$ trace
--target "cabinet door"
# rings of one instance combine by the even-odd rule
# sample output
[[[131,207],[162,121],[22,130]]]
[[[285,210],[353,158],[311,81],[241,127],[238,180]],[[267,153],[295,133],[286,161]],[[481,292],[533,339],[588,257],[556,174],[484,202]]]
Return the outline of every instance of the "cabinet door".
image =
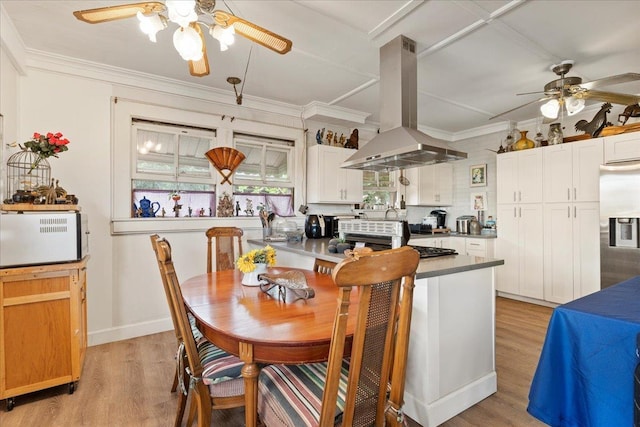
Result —
[[[405,201],[407,206],[416,206],[420,204],[419,199],[419,191],[420,169],[422,169],[417,167],[404,170],[404,177],[409,180],[409,185],[405,186],[400,186],[401,190],[405,196]]]
[[[497,206],[497,217],[499,221],[499,226],[497,230],[496,249],[495,247],[496,257],[504,260],[504,265],[496,267],[496,290],[514,294],[519,294],[519,263],[518,258],[519,250],[517,204],[503,204]]]
[[[428,165],[419,168],[419,205],[437,205],[436,197],[435,169],[434,165]]]
[[[573,151],[572,149],[574,144],[561,144],[542,148],[543,156],[543,165],[544,171],[543,186],[544,202],[560,202],[567,203],[571,201],[574,188],[573,181],[573,170],[572,165]]]
[[[573,210],[574,224],[573,229],[574,233],[573,240],[574,295],[575,299],[600,290],[600,268],[599,203],[595,202],[588,203],[576,203]]]
[[[338,190],[342,197],[342,203],[362,203],[363,199],[362,171],[356,170],[339,168],[338,178],[342,187]],[[352,154],[348,153],[340,163],[340,164]],[[344,191],[341,194],[340,191]]]
[[[496,158],[496,172],[498,178],[496,184],[497,195],[496,199],[498,204],[507,203],[517,203],[518,185],[518,158],[515,156],[519,153],[504,153],[498,155]]]
[[[552,203],[544,205],[544,299],[556,303],[565,303],[574,299],[573,254],[573,218],[572,205],[568,203]]]
[[[521,295],[539,299],[543,299],[543,213],[541,204],[522,204],[518,206],[518,215],[519,219],[518,230],[519,258],[520,290]]]
[[[483,257],[487,258],[486,249],[486,243],[483,239],[471,238],[466,238],[466,244],[465,246],[467,255],[474,256]]]
[[[336,147],[317,145],[309,148],[307,183],[308,192],[307,197],[309,203],[362,203],[362,172],[357,170],[343,169],[341,165],[353,152],[352,150]]]
[[[543,169],[542,150],[531,149],[522,151],[516,153],[518,158],[518,187],[517,202],[522,203],[538,203],[542,202],[542,187]]]
[[[573,180],[572,200],[575,202],[595,202],[599,201],[599,190],[600,170],[599,166],[603,163],[603,138],[594,139],[573,143],[573,158],[572,162],[573,166]]]
[[[434,164],[435,182],[435,201],[440,206],[449,206],[453,204],[453,165],[450,163],[440,163],[435,165]]]
[[[631,161],[640,160],[640,136],[636,132],[612,136],[604,138],[604,159],[605,163],[611,163],[625,161]]]
[[[449,242],[448,242],[446,247],[450,249],[454,249],[461,255],[466,255],[465,242],[465,238],[463,237],[449,237]]]

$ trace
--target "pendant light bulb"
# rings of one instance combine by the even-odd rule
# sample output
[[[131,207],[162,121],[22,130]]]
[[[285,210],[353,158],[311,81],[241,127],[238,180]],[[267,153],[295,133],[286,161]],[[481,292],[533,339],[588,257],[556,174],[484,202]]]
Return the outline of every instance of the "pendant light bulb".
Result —
[[[584,109],[585,105],[584,99],[578,98],[572,96],[565,99],[565,105],[567,110],[568,116],[572,116],[578,113]]]
[[[190,23],[197,21],[198,17],[195,11],[196,0],[168,0],[164,3],[167,9],[169,20],[183,27],[188,27]]]
[[[210,28],[209,32],[212,37],[219,41],[220,45],[220,50],[225,52],[228,48],[228,46],[234,43],[234,38],[235,30],[232,24],[226,28],[219,25],[215,25]]]
[[[540,107],[540,110],[543,115],[548,118],[554,119],[558,117],[558,114],[560,107],[558,100],[554,99],[551,99]]]
[[[174,46],[183,59],[187,61],[199,61],[203,56],[203,43],[201,37],[195,29],[191,27],[180,27],[175,32],[173,38]]]
[[[166,18],[162,17],[161,15],[155,14],[148,16],[144,15],[142,12],[138,11],[137,13],[137,17],[139,21],[139,25],[142,32],[149,37],[149,40],[155,43],[156,41],[156,34],[160,31],[167,27]]]

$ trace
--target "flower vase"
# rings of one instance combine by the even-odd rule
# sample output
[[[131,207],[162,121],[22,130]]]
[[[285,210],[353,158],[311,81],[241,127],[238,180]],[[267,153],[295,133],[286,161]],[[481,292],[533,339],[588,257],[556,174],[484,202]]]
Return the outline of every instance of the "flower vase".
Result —
[[[515,150],[517,151],[534,148],[535,147],[535,143],[531,140],[526,137],[526,135],[528,131],[520,131],[521,137],[515,144]]]
[[[267,265],[264,263],[256,263],[254,271],[246,273],[244,273],[241,283],[245,286],[253,286],[251,287],[259,286],[260,282],[257,275],[265,273],[267,269]]]

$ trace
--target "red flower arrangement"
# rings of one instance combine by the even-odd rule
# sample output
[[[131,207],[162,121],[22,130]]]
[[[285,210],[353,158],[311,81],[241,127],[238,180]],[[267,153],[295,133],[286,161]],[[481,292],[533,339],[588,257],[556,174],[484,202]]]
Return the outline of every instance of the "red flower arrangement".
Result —
[[[24,148],[36,153],[38,157],[35,162],[30,166],[32,170],[37,167],[41,159],[47,158],[53,156],[58,158],[58,154],[68,150],[67,145],[71,142],[67,139],[63,138],[63,134],[59,132],[55,133],[50,132],[45,135],[35,132],[31,140],[24,142]]]

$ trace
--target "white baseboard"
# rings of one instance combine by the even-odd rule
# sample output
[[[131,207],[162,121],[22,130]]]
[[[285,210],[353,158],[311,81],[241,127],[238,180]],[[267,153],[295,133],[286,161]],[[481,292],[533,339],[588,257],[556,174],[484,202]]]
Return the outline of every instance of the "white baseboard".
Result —
[[[555,303],[534,298],[513,294],[500,291],[496,291],[496,295],[502,297],[529,303],[548,307],[553,308],[557,307],[559,304]]]
[[[430,403],[420,402],[415,399],[406,393],[404,397],[405,403],[403,410],[405,414],[425,427],[434,427],[439,425],[479,402],[497,391],[497,376],[495,372],[492,372],[479,379],[461,388]]]
[[[128,339],[162,332],[175,329],[170,317],[167,318],[134,324],[127,325],[120,327],[112,328],[91,332],[88,335],[88,346],[92,346]]]

